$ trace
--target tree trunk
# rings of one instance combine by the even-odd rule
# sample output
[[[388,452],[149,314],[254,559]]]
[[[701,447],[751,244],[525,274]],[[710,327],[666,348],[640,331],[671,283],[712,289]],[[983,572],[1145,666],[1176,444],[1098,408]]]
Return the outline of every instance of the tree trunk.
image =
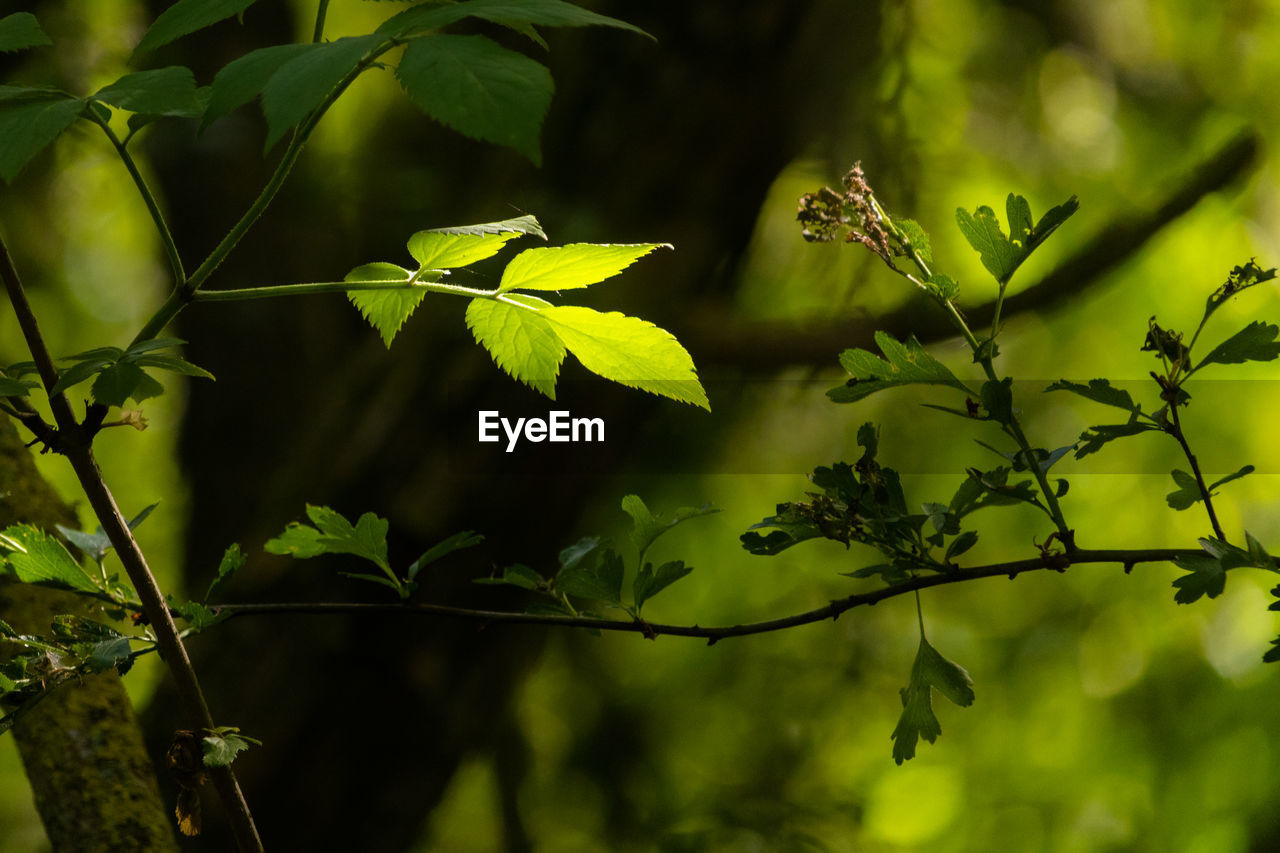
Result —
[[[137,719],[119,676],[113,671],[65,682],[12,728],[38,809],[53,850],[57,853],[165,853],[177,850],[170,821],[158,791],[155,769],[145,750]],[[41,477],[11,420],[0,421],[0,481],[7,493],[0,503],[0,528],[24,521],[47,529],[58,523],[76,525],[76,515]],[[87,613],[83,599],[73,594],[7,580],[0,582],[0,616],[22,633],[47,633],[54,614]]]

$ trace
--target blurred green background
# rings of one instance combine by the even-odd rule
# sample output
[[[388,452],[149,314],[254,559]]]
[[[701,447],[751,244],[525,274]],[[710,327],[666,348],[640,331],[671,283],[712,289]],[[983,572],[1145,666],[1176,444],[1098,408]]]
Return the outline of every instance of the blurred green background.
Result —
[[[935,323],[903,282],[857,246],[804,244],[793,220],[797,195],[836,181],[859,158],[885,205],[930,230],[938,266],[960,281],[964,305],[988,302],[993,286],[954,226],[954,211],[1024,193],[1037,213],[1075,193],[1082,209],[1013,279],[1016,292],[1111,233],[1126,245],[1120,261],[1045,310],[1010,315],[1000,347],[1033,443],[1056,448],[1108,413],[1038,391],[1054,379],[1110,376],[1148,402],[1147,317],[1186,330],[1235,263],[1280,264],[1280,189],[1268,150],[1279,134],[1280,7],[1266,2],[776,2],[584,4],[646,27],[658,44],[598,30],[549,34],[557,86],[540,173],[511,154],[449,136],[406,107],[389,75],[371,75],[326,119],[285,194],[217,286],[328,280],[365,260],[395,260],[413,229],[536,213],[555,242],[671,240],[677,252],[629,270],[591,303],[636,312],[678,335],[701,367],[715,413],[684,412],[570,373],[563,401],[575,412],[606,412],[611,452],[586,464],[572,454],[510,460],[478,453],[470,432],[477,404],[545,412],[532,392],[500,379],[447,302],[414,319],[390,354],[340,301],[185,317],[180,332],[219,383],[178,389],[146,405],[147,433],[108,431],[100,443],[104,470],[127,513],[161,500],[140,537],[167,585],[199,589],[230,540],[256,551],[309,501],[391,516],[400,552],[466,526],[490,541],[425,592],[436,600],[493,604],[464,581],[517,558],[546,568],[559,548],[586,534],[626,535],[620,496],[636,491],[655,509],[712,502],[723,510],[664,537],[657,554],[697,568],[645,611],[655,621],[724,624],[802,611],[874,584],[838,576],[873,561],[871,553],[819,541],[766,560],[742,552],[736,537],[781,501],[801,498],[811,468],[856,456],[854,433],[868,419],[882,424],[881,463],[903,470],[911,500],[947,500],[968,467],[993,461],[952,418],[917,406],[927,395],[885,393],[852,407],[828,403],[839,348],[867,344],[878,315]],[[906,597],[810,627],[716,644],[455,625],[325,624],[302,618],[223,628],[193,643],[217,713],[267,742],[242,767],[270,848],[404,850],[1264,851],[1280,848],[1280,670],[1260,663],[1278,621],[1266,608],[1273,577],[1236,571],[1218,600],[1175,606],[1170,565],[1141,565],[1130,575],[1103,565],[932,590],[922,598],[931,642],[973,674],[978,700],[967,710],[936,700],[944,736],[898,768],[889,745],[916,644],[914,604]],[[56,353],[127,340],[165,291],[165,267],[133,189],[99,138],[78,130],[0,196],[0,217]],[[1185,426],[1210,473],[1259,466],[1217,501],[1225,530],[1280,549],[1277,368],[1243,364],[1200,384]],[[1063,506],[1084,547],[1186,547],[1210,531],[1198,508],[1176,515],[1163,502],[1178,455],[1172,443],[1143,435],[1057,469],[1073,481]],[[184,252],[198,258],[242,210],[262,172],[259,117],[245,109],[197,139],[185,128],[155,128],[147,152]],[[119,75],[145,25],[165,3],[31,3],[62,52],[9,63],[11,73],[89,91]],[[309,35],[314,3],[269,4],[165,50],[155,62],[189,64],[205,84],[217,67],[252,47]],[[1144,242],[1122,238],[1240,133],[1257,135],[1262,152]],[[243,600],[363,596],[313,566],[262,558],[238,592]],[[39,850],[40,833],[10,739],[0,739],[0,850]],[[1029,557],[1051,527],[1032,511],[986,511],[973,562]],[[1213,344],[1250,320],[1280,318],[1280,294],[1266,284],[1219,311],[1205,338]],[[128,678],[159,750],[175,724],[154,663]],[[378,22],[391,4],[334,0],[332,37]],[[933,351],[962,375],[977,375],[962,346],[944,340]],[[0,356],[22,358],[16,326],[3,311]],[[74,501],[66,466],[42,457],[42,469]],[[851,334],[818,357],[805,346],[834,329]]]

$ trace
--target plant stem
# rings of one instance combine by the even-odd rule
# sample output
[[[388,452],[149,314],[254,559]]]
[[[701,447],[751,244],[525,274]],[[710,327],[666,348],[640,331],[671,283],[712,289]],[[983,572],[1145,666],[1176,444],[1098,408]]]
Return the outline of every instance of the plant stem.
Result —
[[[221,264],[272,202],[288,176],[310,135],[327,110],[359,74],[368,68],[378,57],[397,44],[397,40],[390,38],[372,48],[369,52],[326,97],[321,103],[296,129],[278,164],[263,189],[236,223],[193,273],[175,289],[134,338],[133,344],[156,337],[191,300],[200,287]]]
[[[268,615],[396,615],[451,618],[486,624],[517,624],[582,628],[643,634],[647,636],[667,635],[706,639],[712,643],[725,638],[768,633],[832,619],[849,610],[931,587],[1001,576],[1012,578],[1028,572],[1048,569],[1061,570],[1062,566],[1040,557],[992,564],[914,578],[900,584],[835,600],[822,607],[774,619],[724,626],[672,625],[660,623],[601,619],[593,617],[482,610],[412,602],[398,603],[291,602],[220,605],[212,609],[228,618]],[[1176,558],[1204,555],[1201,549],[1080,549],[1070,555],[1072,564],[1120,564],[1128,568],[1140,563],[1169,562]]]
[[[413,290],[476,298],[494,298],[498,296],[498,292],[435,282],[420,282],[412,283],[401,280],[305,283],[267,286],[252,288],[220,290],[201,290],[192,295],[191,302],[214,302],[239,301],[288,296],[296,296],[357,291]]]
[[[76,420],[64,393],[48,394],[60,437],[58,450],[67,456],[92,508],[123,564],[156,635],[158,647],[176,684],[190,725],[197,729],[213,729],[214,723],[196,675],[159,586],[101,474],[92,451],[93,431],[84,429]],[[52,389],[57,382],[57,372],[6,245],[0,239],[0,272],[27,344],[47,390]],[[231,768],[209,768],[230,820],[241,851],[259,851],[263,849],[246,802]]]
[[[1227,540],[1214,509],[1209,489],[1206,484],[1196,457],[1191,450],[1183,432],[1178,411],[1178,405],[1176,400],[1169,405],[1173,428],[1171,432],[1181,447],[1187,459],[1203,499],[1205,509],[1216,537],[1221,541],[1226,542]]]
[[[323,38],[325,21],[329,0],[319,0],[313,36],[313,43],[319,43]]]
[[[117,152],[139,191],[158,232],[171,269],[175,285],[181,284],[186,278],[178,249],[165,219],[154,196],[145,181],[127,148],[110,127],[108,122],[104,120],[91,109],[86,112],[95,123],[99,125]]]

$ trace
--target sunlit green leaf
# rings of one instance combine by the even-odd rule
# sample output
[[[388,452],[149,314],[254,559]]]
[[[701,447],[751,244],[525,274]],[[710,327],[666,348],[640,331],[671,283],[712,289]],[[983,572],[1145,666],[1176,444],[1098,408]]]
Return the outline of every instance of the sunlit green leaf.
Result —
[[[550,306],[540,310],[540,315],[546,319],[565,346],[588,370],[614,382],[711,410],[705,392],[697,378],[695,367],[689,354],[670,333],[643,320],[616,312],[604,313],[580,306]]]
[[[47,583],[83,591],[97,591],[98,587],[81,568],[62,543],[37,528],[27,525],[11,525],[0,534],[0,549],[8,552],[4,558],[20,581],[27,583]]]
[[[398,332],[426,295],[427,291],[419,286],[384,290],[349,290],[347,296],[352,303],[379,333],[388,349]],[[348,282],[387,281],[403,281],[407,283],[412,275],[409,271],[390,263],[377,262],[363,265],[352,270],[343,279]]]
[[[616,275],[640,258],[659,248],[673,248],[668,244],[650,244],[621,245],[573,244],[563,246],[528,249],[515,256],[504,270],[498,289],[503,292],[515,289],[532,290],[560,290],[586,287]]]
[[[566,352],[563,342],[540,311],[550,303],[522,294],[507,294],[498,299],[473,299],[468,305],[465,317],[467,325],[475,338],[490,354],[498,366],[513,377],[554,400],[556,381]]]

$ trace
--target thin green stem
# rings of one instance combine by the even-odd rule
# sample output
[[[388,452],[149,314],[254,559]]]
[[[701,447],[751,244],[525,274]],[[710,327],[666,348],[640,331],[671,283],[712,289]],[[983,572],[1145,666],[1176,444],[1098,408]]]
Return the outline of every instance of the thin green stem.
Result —
[[[317,12],[313,36],[313,43],[319,43],[322,39],[329,0],[320,0],[318,7]]]
[[[263,189],[228,233],[189,277],[175,289],[134,338],[134,344],[157,336],[193,298],[203,284],[222,263],[272,202],[290,173],[310,135],[328,109],[350,84],[380,56],[397,44],[397,40],[389,38],[372,48],[328,95],[322,102],[296,129],[278,164]]]
[[[921,598],[918,588],[912,592],[914,593],[916,607],[920,634],[922,641],[925,639],[925,628],[923,620]]]
[[[990,339],[994,341],[998,334],[1000,325],[1001,314],[1008,282],[1009,281],[1005,280],[998,283],[999,284],[997,297],[995,302],[991,327]]]
[[[179,252],[166,220],[155,198],[123,141],[116,135],[107,122],[91,109],[85,113],[101,128],[115,149],[140,193],[158,233],[174,278],[175,284],[181,284],[186,278]]]
[[[219,290],[200,290],[193,294],[190,301],[199,302],[216,302],[239,301],[289,296],[297,296],[356,291],[413,290],[475,298],[497,298],[499,294],[493,291],[435,282],[407,282],[403,280],[377,280],[373,281],[302,283],[286,285],[276,285],[251,288]]]

